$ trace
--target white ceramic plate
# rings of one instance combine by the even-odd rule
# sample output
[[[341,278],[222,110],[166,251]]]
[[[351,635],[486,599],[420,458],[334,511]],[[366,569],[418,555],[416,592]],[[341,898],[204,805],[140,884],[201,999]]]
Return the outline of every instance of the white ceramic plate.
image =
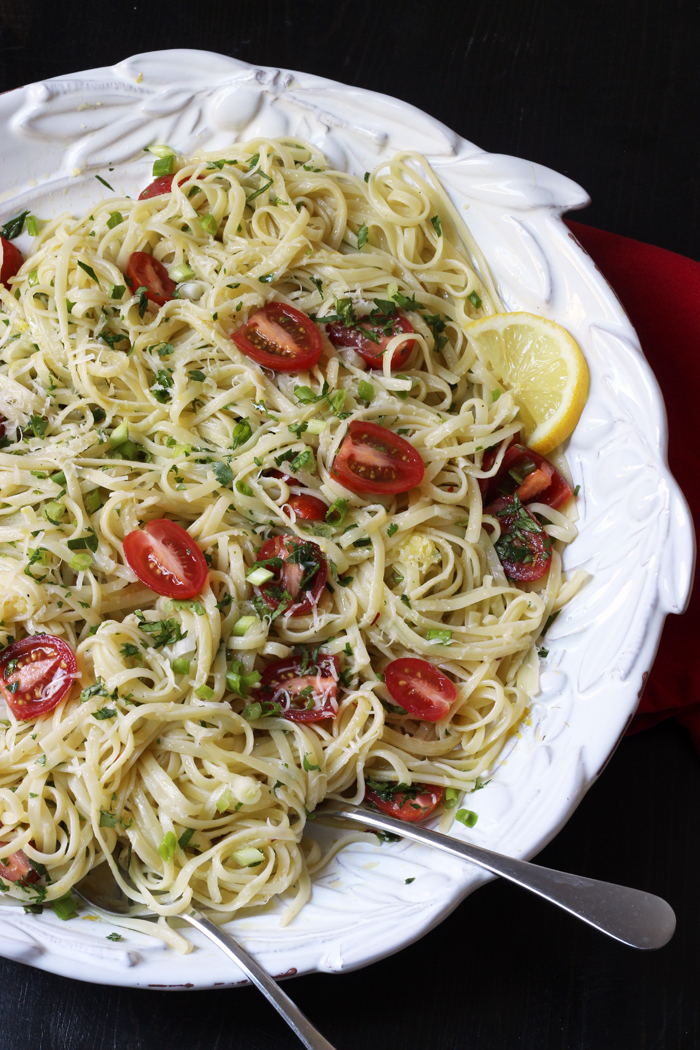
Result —
[[[588,203],[586,192],[567,178],[523,159],[487,154],[414,107],[392,98],[304,74],[255,67],[212,53],[183,50],[142,54],[113,67],[72,74],[5,94],[0,99],[0,223],[26,207],[44,219],[69,208],[76,215],[108,192],[94,177],[97,172],[119,192],[135,195],[150,181],[151,159],[141,151],[153,142],[166,142],[182,152],[223,147],[236,139],[297,134],[316,143],[336,167],[362,173],[401,148],[424,152],[485,252],[507,307],[543,314],[565,326],[581,344],[592,372],[591,394],[567,453],[576,483],[580,484],[581,534],[567,553],[566,568],[585,567],[594,578],[564,611],[548,634],[550,654],[530,719],[491,783],[473,799],[480,821],[471,831],[457,824],[453,834],[513,856],[532,857],[557,833],[607,762],[633,714],[667,613],[682,611],[689,593],[693,564],[693,534],[687,507],[665,464],[666,424],[661,394],[618,299],[561,221],[561,213]],[[280,907],[232,922],[231,931],[274,974],[351,970],[402,948],[442,920],[487,877],[476,869],[431,850],[404,843],[346,848],[315,883],[312,901],[287,929],[279,928]],[[63,924],[50,911],[35,917],[7,904],[0,908],[0,954],[49,971],[94,982],[153,988],[203,988],[238,984],[243,976],[188,927],[197,949],[184,958],[149,938],[127,932],[124,942],[107,942],[108,923],[81,918]]]

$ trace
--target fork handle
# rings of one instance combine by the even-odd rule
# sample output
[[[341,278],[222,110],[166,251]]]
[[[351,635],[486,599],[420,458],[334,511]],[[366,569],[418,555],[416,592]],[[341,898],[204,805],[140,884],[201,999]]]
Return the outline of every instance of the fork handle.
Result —
[[[676,924],[676,917],[670,905],[660,897],[635,889],[561,872],[492,852],[486,849],[383,814],[376,814],[362,808],[327,800],[315,811],[320,822],[327,818],[347,820],[369,827],[392,832],[400,836],[438,849],[483,868],[535,893],[611,937],[634,948],[645,950],[659,949],[672,938]]]
[[[195,911],[189,914],[182,914],[178,916],[199,930],[223,952],[238,965],[274,1007],[294,1032],[307,1050],[335,1050],[273,979],[237,942],[200,912]]]

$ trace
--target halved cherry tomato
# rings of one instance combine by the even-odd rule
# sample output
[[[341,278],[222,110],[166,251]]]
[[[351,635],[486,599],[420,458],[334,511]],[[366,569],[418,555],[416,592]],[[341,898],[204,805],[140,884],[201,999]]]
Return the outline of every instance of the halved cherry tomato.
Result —
[[[428,818],[443,801],[444,791],[443,786],[415,784],[410,787],[403,785],[383,785],[377,790],[366,789],[364,800],[388,815],[407,822],[417,822]]]
[[[515,443],[510,446],[504,455],[501,466],[494,477],[486,480],[488,484],[484,494],[485,502],[499,495],[510,495],[515,492],[523,503],[534,500],[548,505],[555,509],[563,505],[572,495],[572,491],[566,480],[547,459],[520,443]]]
[[[126,535],[123,542],[124,556],[130,567],[141,581],[157,593],[171,598],[186,599],[193,597],[200,592],[207,578],[207,564],[199,546],[182,526],[168,519],[157,519]]]
[[[31,865],[28,859],[21,849],[12,854],[4,861],[0,861],[0,879],[13,883],[17,882],[32,883],[37,880],[38,874]],[[0,847],[7,845],[5,842],[0,842]]]
[[[43,634],[25,637],[11,644],[0,653],[0,690],[7,704],[17,719],[29,720],[44,714],[55,708],[69,691],[76,676],[77,665],[74,653],[64,640],[54,636]]]
[[[2,264],[0,270],[0,283],[6,286],[9,279],[17,274],[23,263],[23,257],[19,249],[10,241],[4,237],[0,236],[0,242],[2,246]]]
[[[505,441],[487,449],[484,453],[482,459],[482,470],[489,471],[493,466],[496,460],[498,453],[503,445],[506,449],[519,442],[519,435],[518,433]],[[493,480],[490,476],[483,478],[479,478],[478,482],[483,500]]]
[[[233,334],[232,339],[241,351],[256,362],[275,371],[296,372],[313,367],[319,360],[322,348],[322,340],[320,330],[305,314],[285,303],[273,302],[258,310]]]
[[[318,498],[312,495],[304,493],[291,495],[285,506],[294,511],[297,519],[313,521],[325,521],[325,517],[328,510],[328,505]]]
[[[130,256],[125,272],[131,283],[131,290],[134,294],[138,287],[147,287],[146,297],[152,302],[160,306],[173,299],[176,286],[175,282],[171,280],[165,267],[162,263],[146,252],[135,252]]]
[[[0,438],[4,437],[6,432],[5,424],[6,420],[5,417],[0,415]]]
[[[415,332],[413,327],[404,313],[398,312],[395,317],[387,318],[384,325],[368,321],[360,321],[357,327],[349,327],[341,322],[334,322],[328,325],[327,332],[331,343],[336,347],[352,347],[367,363],[371,369],[383,369],[383,356],[390,339],[397,335]],[[415,346],[415,341],[411,340],[403,344],[393,353],[390,368],[395,371],[404,366],[408,360]]]
[[[272,560],[267,566],[274,574],[274,578],[254,589],[274,612],[284,601],[284,615],[300,616],[309,612],[318,602],[326,582],[328,573],[328,565],[318,545],[309,541],[286,536],[275,536],[265,542],[258,553],[256,564]]]
[[[171,174],[156,179],[143,190],[138,199],[143,200],[172,192],[172,184],[175,178],[175,174]],[[190,176],[186,176],[178,181],[178,186],[182,185],[189,180]],[[201,180],[205,178],[204,173],[196,177]]]
[[[507,577],[512,580],[527,581],[539,579],[547,572],[550,566],[552,549],[550,538],[537,520],[522,504],[518,495],[500,497],[486,509],[486,513],[497,517],[501,527],[501,536],[495,544],[495,548]]]
[[[351,423],[335,458],[331,472],[344,486],[356,493],[395,494],[406,492],[420,484],[425,472],[424,463],[420,455],[409,442],[386,428],[367,421],[356,420]]]
[[[388,690],[396,703],[409,713],[425,721],[436,722],[446,716],[457,695],[457,691],[452,681],[448,678],[432,664],[422,659],[409,657],[395,660],[388,664],[385,670],[385,679]]]
[[[289,720],[300,722],[315,722],[336,716],[338,709],[337,694],[339,675],[339,657],[335,655],[320,655],[315,664],[300,655],[293,655],[271,664],[263,671],[259,685],[261,702],[280,703],[283,716]]]

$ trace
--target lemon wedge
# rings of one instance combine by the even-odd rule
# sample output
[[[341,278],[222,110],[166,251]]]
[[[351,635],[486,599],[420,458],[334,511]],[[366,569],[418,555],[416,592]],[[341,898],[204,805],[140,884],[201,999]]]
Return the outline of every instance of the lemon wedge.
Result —
[[[573,432],[587,399],[589,387],[589,373],[586,361],[577,343],[565,329],[549,319],[525,312],[515,312],[488,315],[467,325],[465,331],[481,362],[514,397],[526,430],[528,445],[540,454],[550,452]]]

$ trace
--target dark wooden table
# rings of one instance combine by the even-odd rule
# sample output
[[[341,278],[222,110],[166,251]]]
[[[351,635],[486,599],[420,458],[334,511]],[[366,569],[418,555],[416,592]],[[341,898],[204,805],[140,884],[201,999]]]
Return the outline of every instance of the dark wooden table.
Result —
[[[250,4],[221,0],[170,4],[133,0],[93,4],[71,0],[0,0],[0,91],[61,73],[109,64],[139,51],[186,46],[219,51],[253,62],[309,71],[409,100],[489,151],[525,156],[565,173],[588,189],[594,202],[579,220],[700,258],[700,8],[689,0],[480,0],[387,3],[380,0],[258,0]],[[291,982],[287,990],[340,1050],[588,1050],[696,1050],[700,1045],[698,873],[700,869],[700,761],[683,730],[669,723],[624,741],[605,773],[540,860],[550,866],[641,887],[666,897],[677,911],[678,931],[668,948],[648,956],[623,948],[515,888],[494,882],[466,900],[439,928],[393,958],[344,976],[311,975]],[[0,959],[0,1044],[4,1050],[281,1050],[299,1045],[253,989],[170,994],[99,987],[61,979]]]

